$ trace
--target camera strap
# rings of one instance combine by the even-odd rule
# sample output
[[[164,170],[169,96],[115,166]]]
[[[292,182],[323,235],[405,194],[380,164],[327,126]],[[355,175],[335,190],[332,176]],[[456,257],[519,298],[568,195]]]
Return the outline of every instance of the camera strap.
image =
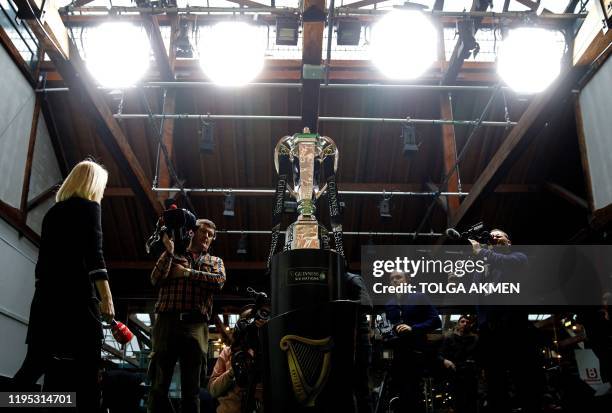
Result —
[[[336,250],[344,259],[345,257],[342,233],[342,218],[339,204],[337,187],[336,182],[336,176],[334,170],[334,159],[331,157],[326,157],[323,162],[323,170],[326,178],[327,186],[327,196],[333,237]]]
[[[280,229],[284,207],[284,201],[288,178],[291,171],[291,162],[289,158],[289,154],[279,154],[278,158],[279,164],[279,174],[276,186],[276,190],[272,218],[272,229],[270,250],[267,262],[267,268],[270,270],[271,260],[277,249],[279,234],[280,236]]]

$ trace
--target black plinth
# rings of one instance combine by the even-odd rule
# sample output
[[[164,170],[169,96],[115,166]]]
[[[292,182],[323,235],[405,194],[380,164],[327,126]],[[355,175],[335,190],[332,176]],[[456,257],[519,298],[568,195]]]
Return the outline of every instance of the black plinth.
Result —
[[[292,250],[273,256],[271,274],[272,319],[263,328],[261,336],[263,340],[264,390],[264,407],[266,412],[353,412],[353,386],[356,324],[358,303],[344,300],[345,280],[343,258],[334,252],[322,250]],[[291,349],[286,345],[291,342]],[[327,362],[327,369],[323,368]]]
[[[271,264],[271,285],[272,315],[276,316],[292,310],[345,298],[344,273],[344,262],[341,256],[332,251],[308,249],[298,249],[283,252],[273,256]]]

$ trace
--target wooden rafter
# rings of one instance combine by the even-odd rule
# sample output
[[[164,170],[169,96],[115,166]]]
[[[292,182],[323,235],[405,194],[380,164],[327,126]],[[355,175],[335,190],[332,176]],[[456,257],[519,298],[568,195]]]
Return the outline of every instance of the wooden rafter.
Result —
[[[466,37],[460,33],[450,58],[446,72],[443,77],[442,82],[444,84],[451,84],[455,82],[464,62],[469,56],[474,45],[466,43]],[[489,3],[484,0],[473,0],[471,11],[486,11]],[[470,20],[465,20],[459,24],[468,24],[473,23],[474,36],[479,28],[483,18],[475,18]]]
[[[228,0],[229,2],[241,5],[242,6],[254,8],[267,8],[271,6],[267,5],[249,0]]]
[[[89,113],[91,121],[95,124],[96,130],[122,170],[132,187],[149,210],[157,216],[161,211],[161,207],[155,195],[151,189],[151,182],[146,176],[122,129],[113,117],[111,111],[87,70],[79,55],[78,50],[72,41],[69,42],[71,61],[64,60],[63,54],[48,48],[48,53],[62,77],[71,89],[77,93],[83,92],[81,96],[89,101],[86,106],[90,109]],[[35,21],[30,26],[41,42],[46,35]]]
[[[28,210],[28,198],[30,186],[31,174],[35,146],[37,134],[37,129],[41,107],[41,100],[40,95],[37,95],[35,99],[35,104],[32,119],[28,143],[28,147],[24,172],[24,176],[21,195],[20,209],[22,214],[25,216]]]
[[[159,24],[156,16],[148,13],[142,13],[141,15],[145,29],[146,29],[150,39],[151,47],[153,51],[160,74],[163,80],[169,81],[174,79],[174,73],[161,33]]]
[[[558,107],[560,102],[566,97],[578,78],[585,71],[573,68],[562,75],[545,91],[535,96],[516,125],[508,135],[477,180],[471,189],[469,194],[462,202],[458,212],[453,218],[451,227],[455,227],[481,198],[490,191],[512,164],[518,156],[537,133],[545,119]]]
[[[303,27],[302,64],[309,65],[320,66],[322,54],[323,36],[325,21],[325,0],[304,0],[303,9],[303,14],[304,18]],[[302,79],[302,101],[301,110],[302,126],[310,128],[310,132],[316,132],[318,127],[319,96],[321,79]]]

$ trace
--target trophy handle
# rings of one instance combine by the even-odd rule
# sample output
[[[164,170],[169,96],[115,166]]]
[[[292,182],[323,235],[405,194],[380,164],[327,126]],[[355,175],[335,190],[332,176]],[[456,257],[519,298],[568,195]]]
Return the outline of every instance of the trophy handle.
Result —
[[[320,143],[318,143],[318,150],[320,159],[323,159],[328,156],[334,156],[334,164],[333,168],[334,174],[337,170],[338,166],[339,152],[335,143],[332,139],[326,136],[320,136]],[[325,183],[321,189],[315,193],[315,199],[319,199],[321,195],[323,195],[327,189],[327,183]]]
[[[339,152],[335,143],[332,139],[326,136],[320,136],[320,141],[324,142],[318,145],[322,155],[321,158],[329,156],[334,156],[334,173],[337,171],[339,158]]]
[[[279,163],[278,159],[281,154],[286,154],[291,156],[291,151],[287,141],[292,140],[292,136],[285,136],[281,138],[275,147],[274,152],[274,160],[275,168],[278,175],[279,171]]]

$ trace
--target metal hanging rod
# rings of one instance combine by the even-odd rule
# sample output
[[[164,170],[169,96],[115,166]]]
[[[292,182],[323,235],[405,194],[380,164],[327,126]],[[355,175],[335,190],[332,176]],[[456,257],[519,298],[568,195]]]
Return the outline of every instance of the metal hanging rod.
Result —
[[[337,192],[342,195],[383,196],[391,197],[396,196],[468,196],[469,192],[439,192],[441,193],[430,191],[419,192],[411,191],[396,191],[392,190],[388,191],[358,191],[354,190],[344,191],[341,190]],[[211,194],[225,194],[244,195],[248,194],[261,195],[275,195],[275,189],[239,188],[183,188],[184,192],[189,192]],[[151,189],[155,192],[179,192],[180,188],[158,188],[154,187]]]
[[[533,11],[514,11],[500,12],[478,11],[468,11],[464,12],[456,11],[430,10],[425,10],[421,13],[434,17],[465,18],[483,18],[516,19],[543,20],[570,20],[586,18],[587,13],[553,13],[547,14],[543,13],[539,15]],[[380,10],[382,9],[370,9],[352,8],[349,6],[337,8],[336,12],[339,15],[380,15],[388,13],[390,9]],[[399,6],[394,9],[403,9]]]
[[[475,126],[479,124],[483,126],[498,127],[506,128],[510,126],[515,126],[518,122],[487,121],[479,122],[475,120],[462,120],[428,119],[396,118],[374,118],[352,117],[323,117],[318,118],[319,122],[346,122],[369,123],[421,124],[436,125]],[[265,115],[216,115],[208,114],[204,115],[194,114],[154,114],[153,117],[157,119],[196,120],[254,120],[277,121],[300,121],[302,116],[297,116],[285,115],[281,116]],[[149,114],[114,114],[113,118],[122,120],[131,119],[149,119]]]
[[[362,231],[347,231],[342,233],[343,235],[358,236],[393,236],[426,237],[439,237],[444,234],[431,231],[433,232],[423,232],[419,233],[411,232],[384,232]],[[252,235],[270,235],[272,231],[268,230],[217,230],[216,232],[220,234]],[[280,234],[284,236],[284,231],[281,231]]]
[[[193,14],[201,13],[206,14],[226,13],[247,14],[261,14],[265,13],[276,14],[297,14],[301,11],[296,8],[264,7],[243,8],[239,7],[204,7],[200,6],[178,7],[133,7],[115,6],[109,7],[103,6],[77,7],[67,6],[60,9],[60,13],[67,14],[72,12],[117,15],[132,13],[141,13],[162,14],[166,13]],[[424,14],[437,18],[449,17],[454,18],[466,18],[470,17],[483,18],[521,19],[540,20],[567,20],[585,18],[587,13],[575,13],[544,14],[538,15],[532,11],[482,12],[475,11],[457,12],[438,10],[424,10]],[[335,8],[336,13],[341,16],[360,15],[379,15],[387,13],[393,9],[368,9],[352,8],[348,5]]]
[[[493,90],[496,86],[456,85],[430,85],[408,84],[321,84],[321,89],[336,89],[340,90],[353,89],[375,89],[429,91],[451,92],[456,91],[484,92]],[[141,85],[126,88],[122,90],[131,90],[139,87],[146,88],[176,88],[213,87],[230,91],[244,90],[244,88],[277,88],[302,89],[302,83],[250,83],[242,87],[233,87],[221,86],[211,82],[197,81],[171,81],[169,82],[146,82]],[[69,92],[69,87],[60,87],[56,88],[44,88],[34,90],[39,93]],[[107,91],[119,90],[116,88],[102,87],[98,87],[99,90],[109,90]]]

